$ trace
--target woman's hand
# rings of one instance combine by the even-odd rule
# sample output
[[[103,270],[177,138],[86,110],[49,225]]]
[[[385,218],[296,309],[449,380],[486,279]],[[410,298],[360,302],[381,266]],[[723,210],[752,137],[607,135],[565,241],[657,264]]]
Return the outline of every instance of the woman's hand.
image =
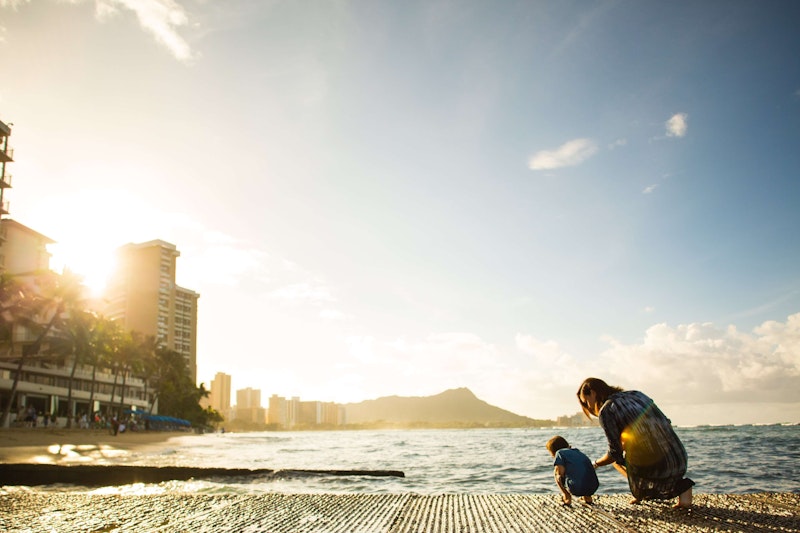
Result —
[[[603,458],[598,459],[593,462],[593,465],[595,469],[599,468],[600,466],[604,466],[610,463],[611,462],[611,458],[607,454],[602,457]]]

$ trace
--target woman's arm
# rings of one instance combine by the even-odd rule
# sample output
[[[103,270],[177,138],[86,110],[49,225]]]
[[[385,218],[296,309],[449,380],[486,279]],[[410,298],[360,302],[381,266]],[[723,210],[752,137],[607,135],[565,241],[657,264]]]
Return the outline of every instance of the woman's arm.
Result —
[[[598,418],[599,422],[605,433],[609,447],[607,453],[600,459],[596,462],[598,466],[603,466],[615,462],[619,464],[624,464],[624,457],[621,438],[624,428],[624,422],[617,406],[613,401],[609,401],[604,407]]]

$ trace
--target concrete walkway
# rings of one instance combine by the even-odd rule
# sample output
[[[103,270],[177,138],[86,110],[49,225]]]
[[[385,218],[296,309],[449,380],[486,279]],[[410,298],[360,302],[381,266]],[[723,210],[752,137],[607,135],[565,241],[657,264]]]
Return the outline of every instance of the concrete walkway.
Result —
[[[422,533],[581,532],[696,532],[715,531],[738,532],[800,532],[800,494],[695,495],[695,507],[690,510],[672,509],[668,502],[646,502],[641,505],[629,505],[630,495],[599,495],[594,506],[575,502],[570,508],[559,505],[557,495],[503,495],[317,494],[204,495],[188,494],[121,496],[62,493],[35,493],[13,490],[0,495],[0,531],[17,532],[235,532],[347,533],[358,532]]]

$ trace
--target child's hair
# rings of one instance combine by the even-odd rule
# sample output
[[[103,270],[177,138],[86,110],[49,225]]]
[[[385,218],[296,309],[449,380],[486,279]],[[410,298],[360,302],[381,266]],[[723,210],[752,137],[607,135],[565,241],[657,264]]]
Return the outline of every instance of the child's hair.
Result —
[[[559,450],[569,448],[568,442],[561,436],[558,435],[553,437],[547,442],[546,446],[549,452],[553,455]]]

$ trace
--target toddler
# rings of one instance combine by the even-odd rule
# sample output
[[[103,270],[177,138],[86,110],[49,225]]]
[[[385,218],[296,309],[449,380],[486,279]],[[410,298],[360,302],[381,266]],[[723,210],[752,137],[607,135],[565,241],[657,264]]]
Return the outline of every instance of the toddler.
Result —
[[[560,436],[555,436],[547,442],[546,447],[554,458],[554,476],[557,484],[563,495],[562,500],[564,505],[570,505],[573,495],[582,497],[583,501],[588,504],[592,504],[592,496],[599,487],[599,482],[593,465],[588,457],[576,448],[571,448],[566,440]]]

